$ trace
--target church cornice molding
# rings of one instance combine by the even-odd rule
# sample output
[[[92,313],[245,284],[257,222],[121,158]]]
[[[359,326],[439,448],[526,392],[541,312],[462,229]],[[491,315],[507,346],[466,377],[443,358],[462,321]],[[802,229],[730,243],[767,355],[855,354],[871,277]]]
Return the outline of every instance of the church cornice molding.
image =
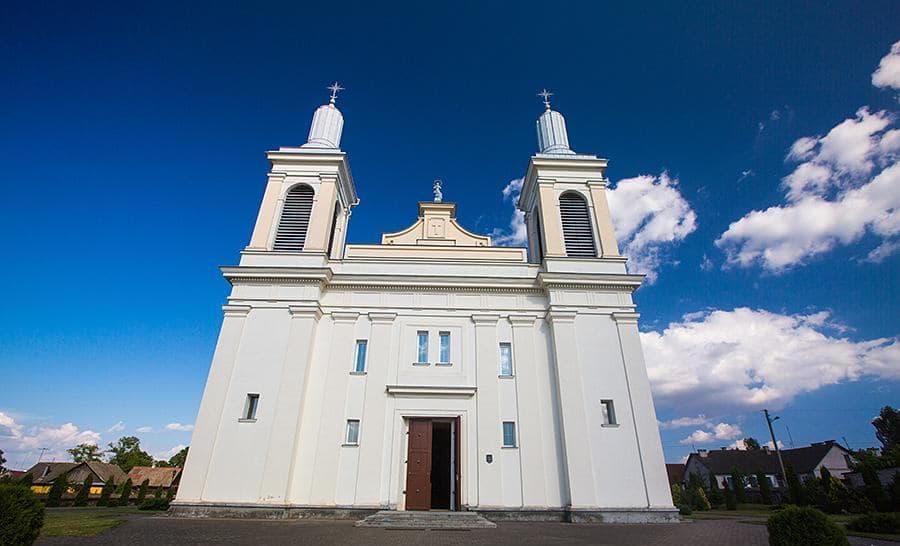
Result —
[[[592,291],[599,290],[626,291],[632,293],[639,288],[643,280],[644,275],[637,275],[570,273],[551,273],[543,272],[538,275],[538,283],[548,291],[555,290],[587,290]]]

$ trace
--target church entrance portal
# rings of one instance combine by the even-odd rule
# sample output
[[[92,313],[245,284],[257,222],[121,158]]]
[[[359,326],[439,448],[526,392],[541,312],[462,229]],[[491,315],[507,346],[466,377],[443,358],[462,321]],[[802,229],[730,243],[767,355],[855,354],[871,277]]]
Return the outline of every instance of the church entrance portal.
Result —
[[[459,418],[449,419],[411,418],[409,422],[407,463],[406,510],[459,510]]]

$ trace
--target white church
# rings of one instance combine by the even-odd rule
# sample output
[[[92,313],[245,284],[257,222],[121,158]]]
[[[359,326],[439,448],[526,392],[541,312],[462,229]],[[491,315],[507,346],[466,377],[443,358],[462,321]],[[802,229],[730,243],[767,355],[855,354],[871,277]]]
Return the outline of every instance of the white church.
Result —
[[[252,237],[237,266],[221,268],[232,287],[173,512],[177,515],[293,518],[316,517],[361,517],[376,511],[474,511],[490,519],[522,519],[585,522],[675,522],[653,402],[638,333],[638,318],[632,296],[644,277],[626,273],[625,258],[619,254],[607,201],[607,160],[571,150],[563,116],[548,104],[537,122],[538,152],[530,158],[517,207],[526,215],[528,248],[493,247],[490,236],[471,233],[456,221],[456,204],[443,201],[439,184],[433,201],[407,204],[412,224],[398,233],[383,233],[380,244],[344,244],[352,209],[360,203],[346,153],[340,147],[344,118],[335,104],[336,84],[330,102],[316,109],[306,144],[268,152],[270,171]]]

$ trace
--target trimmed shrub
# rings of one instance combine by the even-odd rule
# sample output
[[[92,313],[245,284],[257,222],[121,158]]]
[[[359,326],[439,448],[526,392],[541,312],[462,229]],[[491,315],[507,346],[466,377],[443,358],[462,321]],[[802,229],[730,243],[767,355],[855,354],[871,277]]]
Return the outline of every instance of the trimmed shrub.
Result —
[[[83,483],[76,496],[74,504],[76,506],[87,506],[89,498],[90,492],[91,487],[93,483],[93,476],[90,474],[88,474]]]
[[[847,523],[847,528],[851,530],[865,532],[895,534],[900,533],[900,514],[896,513],[872,513],[854,518]]]
[[[15,484],[2,484],[0,488],[0,544],[19,545],[30,546],[37,538],[44,523],[44,506],[27,486]]]
[[[157,510],[161,511],[169,509],[169,502],[166,498],[160,497],[153,497],[144,500],[139,504],[138,508],[141,510]]]
[[[68,481],[65,474],[60,474],[54,481],[48,492],[46,503],[47,507],[55,507],[59,506],[63,495],[68,488]]]
[[[139,490],[138,495],[136,499],[136,504],[139,504],[144,501],[149,487],[149,479],[145,479],[141,484]]]
[[[737,504],[735,495],[733,491],[726,481],[724,485],[724,492],[726,508],[728,510],[737,510]]]
[[[692,514],[692,509],[687,505],[683,505],[679,506],[679,514],[684,516],[688,516]]]
[[[802,484],[798,476],[791,465],[788,463],[786,470],[786,480],[790,495],[790,502],[795,505],[802,506],[806,504],[805,492]]]
[[[756,475],[759,488],[760,497],[763,504],[771,505],[773,501],[771,486],[769,480],[763,471],[759,471]]]
[[[736,468],[734,468],[731,473],[732,485],[737,503],[741,504],[746,503],[746,493],[744,477],[740,471]]]
[[[724,503],[724,498],[718,483],[718,479],[712,473],[709,477],[710,484],[708,498],[710,504],[714,509]]]
[[[123,484],[121,494],[118,502],[119,506],[128,506],[133,487],[132,479],[128,478]]]
[[[104,485],[101,491],[101,495],[97,502],[97,506],[109,506],[112,494],[115,490],[115,486],[114,479],[110,477],[110,478]]]
[[[833,522],[821,511],[813,508],[791,506],[768,518],[767,525],[770,546],[850,546],[845,532],[840,526]]]
[[[176,494],[177,490],[177,486],[170,486],[166,493],[166,497],[167,501],[171,502],[174,498]]]
[[[157,499],[163,498],[163,488],[158,486],[155,490],[154,494],[154,498]]]

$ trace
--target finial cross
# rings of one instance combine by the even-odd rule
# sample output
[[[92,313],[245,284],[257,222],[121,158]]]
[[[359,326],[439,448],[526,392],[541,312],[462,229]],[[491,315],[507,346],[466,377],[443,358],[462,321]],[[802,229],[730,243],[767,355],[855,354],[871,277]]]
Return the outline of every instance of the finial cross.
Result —
[[[544,104],[545,106],[549,111],[550,107],[549,97],[553,95],[553,93],[548,91],[545,87],[541,92],[537,94],[539,96],[543,98]]]
[[[442,182],[440,179],[436,179],[433,184],[434,202],[438,203],[442,202]]]
[[[338,92],[345,89],[339,85],[339,83],[335,81],[332,85],[327,87],[331,92],[330,103],[334,104],[337,96]]]

